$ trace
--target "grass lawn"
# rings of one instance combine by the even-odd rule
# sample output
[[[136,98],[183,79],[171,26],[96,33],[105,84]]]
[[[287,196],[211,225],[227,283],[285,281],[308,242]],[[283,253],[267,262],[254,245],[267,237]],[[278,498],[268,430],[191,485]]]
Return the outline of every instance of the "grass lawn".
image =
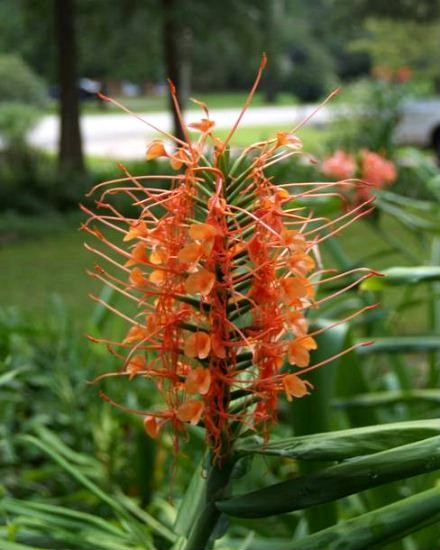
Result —
[[[86,269],[94,266],[95,258],[83,248],[83,241],[88,237],[78,230],[78,221],[69,219],[64,222],[59,220],[52,225],[46,220],[35,239],[27,239],[5,245],[0,250],[0,305],[5,306],[16,306],[34,315],[45,315],[48,310],[49,297],[57,293],[72,311],[76,322],[81,325],[83,319],[90,315],[94,307],[88,296],[89,292],[100,293],[99,285],[85,274]],[[380,270],[392,265],[407,265],[409,260],[400,254],[380,253],[386,248],[381,237],[365,222],[359,222],[343,233],[339,240],[352,260],[379,253],[368,262],[369,266]],[[391,218],[385,218],[383,224],[386,234],[401,242],[414,251],[420,249],[412,236]],[[417,308],[416,320],[412,314],[406,315],[407,321],[412,326],[404,327],[410,332],[416,332],[419,326],[424,324],[425,306]],[[385,300],[398,304],[403,295],[402,288],[392,292],[387,292]]]
[[[0,263],[2,267],[0,274],[0,305],[5,306],[17,306],[27,312],[37,315],[45,315],[49,304],[50,295],[58,294],[72,310],[77,318],[90,314],[92,307],[87,295],[90,291],[96,291],[97,287],[94,281],[87,277],[85,270],[92,265],[92,257],[83,247],[84,234],[78,231],[74,224],[67,224],[59,227],[58,231],[53,234],[47,234],[34,240],[19,241],[0,248]]]

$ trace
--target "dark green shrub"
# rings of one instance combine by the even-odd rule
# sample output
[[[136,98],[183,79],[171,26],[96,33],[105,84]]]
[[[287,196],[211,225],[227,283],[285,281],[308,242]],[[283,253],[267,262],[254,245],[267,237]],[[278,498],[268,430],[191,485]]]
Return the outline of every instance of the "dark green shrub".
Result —
[[[33,72],[29,66],[17,55],[6,54],[8,55],[0,55],[0,102],[16,102],[40,106],[44,104],[46,97],[46,92],[43,80]]]

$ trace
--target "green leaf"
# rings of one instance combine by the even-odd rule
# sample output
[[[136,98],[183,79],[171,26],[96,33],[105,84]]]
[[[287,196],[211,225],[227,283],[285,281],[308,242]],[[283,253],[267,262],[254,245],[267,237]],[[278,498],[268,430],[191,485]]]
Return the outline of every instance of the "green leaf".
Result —
[[[38,502],[28,501],[21,501],[13,498],[5,497],[1,502],[1,509],[13,514],[38,517],[46,521],[53,523],[59,521],[60,525],[66,526],[80,524],[84,528],[92,526],[116,537],[126,537],[126,533],[111,523],[91,514]]]
[[[383,277],[373,277],[362,282],[360,286],[361,290],[383,290],[384,288],[408,284],[416,284],[425,282],[440,281],[440,267],[432,266],[419,266],[415,267],[393,267],[382,271]]]
[[[37,547],[33,545],[31,546],[24,544],[19,543],[10,541],[2,541],[0,538],[0,549],[3,550],[48,550],[47,548],[41,547]],[[4,542],[7,544],[3,545],[3,543]]]
[[[387,483],[440,469],[440,435],[424,440],[348,461],[313,474],[296,478],[270,486],[260,490],[228,499],[217,501],[216,505],[223,512],[233,516],[249,518],[265,517],[289,512],[328,502]]]
[[[236,452],[242,455],[255,454],[269,455],[295,459],[326,461],[340,461],[359,456],[380,452],[390,448],[397,447],[423,439],[429,438],[440,434],[440,422],[436,419],[393,423],[364,427],[282,439],[264,444],[263,440],[255,437],[243,440],[236,447]]]
[[[436,487],[347,521],[301,539],[295,541],[295,547],[304,550],[315,550],[320,547],[329,550],[348,550],[362,548],[383,548],[388,542],[401,539],[409,534],[439,521],[440,517],[440,488]]]
[[[418,401],[427,402],[435,404],[440,404],[440,390],[432,389],[425,389],[423,390],[393,391],[372,393],[355,395],[351,398],[337,399],[333,401],[333,405],[343,408],[350,407],[373,407]]]
[[[127,502],[123,506],[121,501],[106,493],[81,472],[78,468],[70,463],[55,449],[46,441],[41,441],[33,436],[29,435],[20,435],[19,440],[26,442],[31,443],[47,454],[75,479],[79,483],[85,487],[100,500],[108,505],[119,516],[125,520],[124,523],[126,530],[134,534],[139,541],[144,540],[149,537],[149,533],[141,523],[132,515],[136,505],[132,503],[132,510],[127,510]],[[142,518],[145,523],[148,516],[149,521],[148,525],[152,531],[163,537],[173,543],[176,537],[171,531],[144,511]]]
[[[307,398],[294,400],[289,409],[289,416],[294,428],[294,433],[298,436],[305,436],[316,433],[330,431],[331,403],[334,392],[334,382],[336,370],[340,367],[340,360],[336,360],[324,368],[320,368],[310,372],[307,379],[316,389]],[[311,355],[311,364],[317,364],[341,353],[344,349],[347,338],[348,328],[346,323],[336,326],[332,320],[321,319],[313,324],[312,331],[334,326],[316,336],[317,348]],[[305,513],[310,532],[319,531],[337,522],[337,511],[334,503],[328,503],[321,506],[316,506]],[[299,465],[299,472],[304,475],[309,474],[327,465],[304,462]]]
[[[440,337],[432,335],[419,335],[415,336],[379,337],[374,339],[373,343],[367,346],[359,347],[356,352],[361,355],[368,355],[374,353],[397,353],[408,352],[412,353],[417,352],[428,352],[436,350],[440,350]]]
[[[197,516],[200,512],[200,507],[204,503],[203,499],[205,495],[205,488],[206,484],[203,475],[203,467],[207,458],[203,458],[199,463],[192,476],[190,484],[180,504],[179,509],[174,526],[174,530],[177,534],[182,535],[187,538],[191,528],[194,523]],[[178,550],[178,541],[176,547],[173,547],[173,550]]]

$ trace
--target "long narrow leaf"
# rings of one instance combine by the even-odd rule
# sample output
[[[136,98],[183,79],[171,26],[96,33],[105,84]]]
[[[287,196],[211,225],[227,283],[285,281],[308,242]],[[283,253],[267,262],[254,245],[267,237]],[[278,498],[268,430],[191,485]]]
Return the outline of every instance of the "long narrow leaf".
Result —
[[[440,435],[417,442],[367,456],[357,458],[314,474],[293,479],[270,486],[263,489],[229,499],[221,500],[216,503],[221,511],[233,516],[250,518],[265,517],[302,509],[334,500],[387,483],[440,469]]]
[[[411,533],[421,529],[440,520],[440,488],[436,487],[387,506],[362,515],[296,541],[294,547],[303,550],[315,550],[319,548],[330,550],[342,550],[382,548],[390,541],[399,540]]]
[[[360,286],[361,290],[381,290],[388,287],[409,284],[416,284],[426,282],[440,281],[440,267],[432,266],[418,266],[414,267],[392,267],[383,271],[384,277],[373,277],[362,282]]]
[[[236,446],[236,451],[241,454],[261,454],[307,460],[330,461],[340,461],[359,456],[380,452],[390,448],[397,447],[423,439],[429,438],[440,434],[440,422],[436,420],[401,422],[322,433],[307,436],[287,438],[270,442],[266,444],[259,438],[244,440]]]
[[[392,405],[397,403],[422,402],[440,404],[440,390],[434,389],[426,389],[422,390],[396,391],[371,393],[356,395],[351,398],[333,400],[333,405],[340,408],[357,407],[372,407]],[[435,422],[440,425],[438,421]]]
[[[440,336],[430,335],[418,335],[414,336],[384,337],[376,338],[371,345],[358,348],[357,353],[361,355],[368,355],[376,353],[397,353],[408,352],[412,353],[417,352],[427,352],[440,350]]]

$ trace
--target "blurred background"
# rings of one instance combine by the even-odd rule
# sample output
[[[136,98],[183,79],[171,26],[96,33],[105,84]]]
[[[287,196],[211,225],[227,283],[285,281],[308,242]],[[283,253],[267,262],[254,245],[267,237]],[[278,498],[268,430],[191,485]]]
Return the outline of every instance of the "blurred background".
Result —
[[[384,270],[392,266],[420,269],[415,275],[407,271],[390,286],[377,287],[360,296],[354,292],[321,314],[332,320],[352,308],[379,300],[383,306],[342,336],[333,353],[352,339],[375,338],[379,344],[350,362],[350,377],[318,405],[322,423],[307,427],[295,425],[295,434],[329,430],[327,408],[335,407],[332,428],[433,416],[438,413],[440,302],[439,275],[423,269],[440,265],[440,245],[438,215],[440,196],[440,4],[439,0],[221,0],[0,0],[0,395],[1,401],[0,464],[5,501],[0,535],[34,544],[55,548],[72,534],[71,548],[90,548],[80,526],[60,526],[47,511],[42,526],[23,519],[32,515],[22,500],[38,495],[49,502],[112,518],[112,505],[80,481],[85,476],[107,492],[134,496],[167,524],[175,517],[164,472],[173,465],[170,440],[160,447],[145,438],[138,420],[110,409],[84,381],[118,366],[114,356],[86,341],[84,333],[121,335],[123,330],[102,306],[93,305],[87,296],[91,291],[112,302],[117,299],[84,273],[95,261],[84,249],[79,202],[89,203],[84,195],[95,183],[120,176],[120,161],[135,175],[169,171],[161,161],[145,161],[146,145],[156,134],[140,121],[96,95],[100,91],[161,128],[181,133],[168,97],[167,77],[175,83],[187,120],[201,118],[192,96],[209,104],[221,139],[234,121],[254,79],[263,50],[269,59],[262,83],[232,143],[233,150],[293,127],[306,117],[338,86],[343,90],[297,133],[315,162],[294,161],[272,173],[278,182],[338,179],[342,151],[354,163],[351,175],[365,174],[366,150],[385,162],[388,176],[376,181],[376,212],[322,248],[328,266],[348,269],[362,265]],[[52,453],[73,465],[80,477],[67,473],[39,450],[14,439],[16,434],[36,433]],[[292,525],[267,522],[238,524],[235,535],[254,529],[262,536],[285,537]],[[203,445],[199,435],[188,454],[181,455],[176,493],[188,483],[188,472]],[[260,464],[255,484],[283,478],[291,466]],[[152,399],[131,389],[114,388],[112,394],[133,407]],[[427,548],[439,533],[431,531],[404,546],[409,549]],[[326,216],[341,212],[341,204],[330,200],[315,207]],[[373,501],[387,503],[399,494],[396,487],[387,494],[373,494]],[[344,509],[347,518],[359,512],[362,502],[349,502]],[[345,417],[346,397],[359,394],[359,400]],[[287,433],[293,421],[281,414],[281,433]],[[401,396],[414,387],[419,393],[417,398]],[[348,194],[346,200],[355,204],[359,197]],[[59,537],[46,532],[61,529]]]

